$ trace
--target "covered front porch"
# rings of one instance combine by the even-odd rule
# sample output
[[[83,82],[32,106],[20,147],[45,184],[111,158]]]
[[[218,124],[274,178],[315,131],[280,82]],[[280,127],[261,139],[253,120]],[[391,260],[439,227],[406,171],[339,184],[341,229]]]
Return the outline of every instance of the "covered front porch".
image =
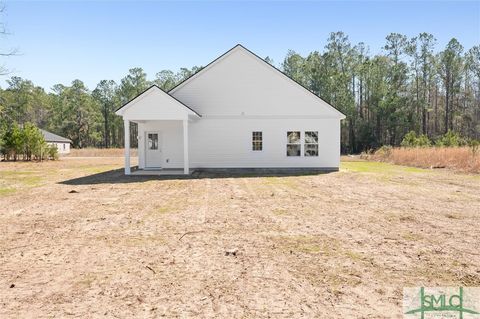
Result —
[[[124,121],[125,161],[125,175],[169,175],[190,174],[189,155],[189,123],[198,119],[200,115],[156,86],[153,86],[116,111],[116,115],[122,115]],[[130,122],[138,123],[138,169],[132,171],[130,160]]]
[[[172,175],[174,172],[178,174],[189,174],[189,137],[188,130],[189,122],[187,118],[183,120],[163,120],[135,121],[138,126],[138,168],[136,172],[138,176],[140,170],[146,173],[142,175],[156,175],[164,170],[166,174]],[[126,132],[125,137],[125,174],[129,175],[132,171],[130,161],[130,120],[124,120],[125,124],[124,131]]]

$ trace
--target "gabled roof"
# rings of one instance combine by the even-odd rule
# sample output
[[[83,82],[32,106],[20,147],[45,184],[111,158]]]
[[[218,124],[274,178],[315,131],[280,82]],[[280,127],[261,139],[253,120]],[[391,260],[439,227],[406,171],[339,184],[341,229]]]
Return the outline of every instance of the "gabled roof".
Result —
[[[174,92],[188,83],[196,79],[200,75],[206,72],[218,62],[228,55],[236,49],[240,48],[247,52],[270,67],[271,69],[275,71],[280,75],[286,78],[295,84],[302,88],[307,92],[315,97],[325,104],[338,114],[341,118],[345,118],[344,114],[330,104],[325,101],[320,97],[316,94],[311,91],[303,85],[290,77],[280,70],[274,66],[267,62],[259,56],[242,45],[238,44],[232,48],[218,57],[214,60],[198,71],[185,79],[168,91],[168,94],[172,96]]]
[[[242,47],[246,50],[248,50],[241,45],[242,44],[237,44],[237,45],[227,51],[213,60],[204,67],[201,68],[201,69],[184,79],[168,91],[169,94],[182,86],[191,80],[195,78],[200,74],[203,73],[213,65],[231,52],[238,47]]]
[[[40,130],[43,135],[46,142],[57,142],[68,143],[72,143],[72,141],[71,140],[60,136],[42,129],[40,129]]]
[[[184,107],[198,116],[201,117],[201,115],[191,108],[182,102],[163,90],[158,85],[154,84],[149,87],[145,90],[129,101],[120,107],[114,112],[119,115],[122,113],[132,105],[140,98],[146,93],[152,89],[153,88],[155,88],[159,90],[172,99],[177,103]],[[123,112],[118,112],[121,111]]]

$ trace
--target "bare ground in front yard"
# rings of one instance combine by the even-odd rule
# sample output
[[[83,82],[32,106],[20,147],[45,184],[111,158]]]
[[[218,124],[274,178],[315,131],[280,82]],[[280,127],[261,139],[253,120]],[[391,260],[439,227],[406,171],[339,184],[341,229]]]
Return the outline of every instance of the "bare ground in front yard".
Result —
[[[201,175],[191,179],[164,179],[144,177],[123,177],[121,172],[122,158],[64,158],[57,162],[33,163],[0,163],[0,318],[39,317],[139,317],[300,318],[402,318],[402,287],[411,286],[480,286],[480,175],[465,175],[369,162],[343,162],[340,172],[316,175],[277,177],[233,177]],[[225,250],[238,248],[238,256],[225,256]]]

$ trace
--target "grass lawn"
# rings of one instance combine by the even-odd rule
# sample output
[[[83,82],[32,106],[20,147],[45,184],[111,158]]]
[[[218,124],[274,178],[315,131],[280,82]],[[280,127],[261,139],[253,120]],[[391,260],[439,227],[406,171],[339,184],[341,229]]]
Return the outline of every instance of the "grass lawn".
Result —
[[[192,178],[124,177],[121,170],[123,158],[64,158],[57,162],[31,163],[0,163],[0,318],[35,317],[149,317],[292,318],[305,317],[338,318],[402,318],[402,288],[414,286],[480,286],[480,175],[457,174],[444,170],[430,170],[363,161],[343,162],[339,172],[318,175],[250,177],[202,175]],[[228,249],[238,249],[237,255],[225,255]]]

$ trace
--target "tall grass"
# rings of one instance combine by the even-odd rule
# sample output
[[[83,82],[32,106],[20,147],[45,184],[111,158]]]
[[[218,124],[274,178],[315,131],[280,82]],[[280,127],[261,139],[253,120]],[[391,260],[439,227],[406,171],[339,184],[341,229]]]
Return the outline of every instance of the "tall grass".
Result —
[[[81,149],[71,149],[70,154],[67,156],[72,157],[123,157],[124,155],[124,149],[122,148],[107,148],[103,149],[97,148],[85,148]],[[130,156],[137,156],[137,149],[131,149],[130,152]]]
[[[364,158],[379,161],[388,162],[396,164],[426,168],[445,168],[457,171],[473,173],[480,173],[480,151],[471,147],[440,147],[418,148],[392,148],[384,147],[372,154],[363,155]]]

